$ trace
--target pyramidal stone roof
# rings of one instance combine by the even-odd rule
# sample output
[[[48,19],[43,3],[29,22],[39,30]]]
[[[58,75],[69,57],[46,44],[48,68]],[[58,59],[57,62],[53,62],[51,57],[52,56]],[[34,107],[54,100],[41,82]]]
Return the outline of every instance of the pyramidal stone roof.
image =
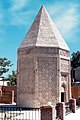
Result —
[[[32,25],[25,37],[20,47],[21,48],[29,47],[33,46],[42,47],[55,47],[63,49],[69,51],[69,48],[59,32],[56,27],[49,15],[44,6],[45,5],[42,5]]]

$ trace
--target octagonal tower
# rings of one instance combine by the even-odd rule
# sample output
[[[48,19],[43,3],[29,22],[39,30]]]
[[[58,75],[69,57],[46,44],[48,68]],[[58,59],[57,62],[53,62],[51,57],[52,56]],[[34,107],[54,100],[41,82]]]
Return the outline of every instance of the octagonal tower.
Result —
[[[70,61],[69,48],[62,37],[51,19],[44,6],[42,6],[37,15],[31,27],[25,37],[21,45],[18,50],[18,60],[17,79],[17,104],[18,106],[31,107],[39,107],[45,105],[47,105],[49,101],[50,102],[54,105],[58,102],[67,102],[71,97],[71,90],[70,71]]]

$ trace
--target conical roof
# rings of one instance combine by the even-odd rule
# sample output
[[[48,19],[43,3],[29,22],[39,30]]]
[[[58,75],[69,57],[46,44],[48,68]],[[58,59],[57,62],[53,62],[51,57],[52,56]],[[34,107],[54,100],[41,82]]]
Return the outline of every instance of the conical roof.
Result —
[[[20,47],[21,48],[29,47],[33,46],[46,47],[56,47],[69,51],[69,48],[59,32],[56,27],[49,15],[44,6],[42,4],[42,6],[39,11],[31,27],[25,37]]]

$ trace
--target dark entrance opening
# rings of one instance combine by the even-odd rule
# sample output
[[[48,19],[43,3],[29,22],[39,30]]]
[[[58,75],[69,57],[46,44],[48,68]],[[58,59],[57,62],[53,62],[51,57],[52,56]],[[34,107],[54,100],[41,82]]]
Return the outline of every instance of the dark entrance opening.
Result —
[[[65,96],[64,92],[61,92],[61,102],[64,102],[64,94]]]

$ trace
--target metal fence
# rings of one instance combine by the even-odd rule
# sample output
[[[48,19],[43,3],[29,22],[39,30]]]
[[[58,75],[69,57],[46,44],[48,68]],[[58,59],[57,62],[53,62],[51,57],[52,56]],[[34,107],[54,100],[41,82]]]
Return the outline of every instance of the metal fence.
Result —
[[[32,108],[18,107],[1,107],[0,105],[0,120],[40,120],[40,109],[38,108]]]
[[[66,103],[65,104],[65,115],[67,115],[73,112],[70,110],[70,103],[68,102]]]

